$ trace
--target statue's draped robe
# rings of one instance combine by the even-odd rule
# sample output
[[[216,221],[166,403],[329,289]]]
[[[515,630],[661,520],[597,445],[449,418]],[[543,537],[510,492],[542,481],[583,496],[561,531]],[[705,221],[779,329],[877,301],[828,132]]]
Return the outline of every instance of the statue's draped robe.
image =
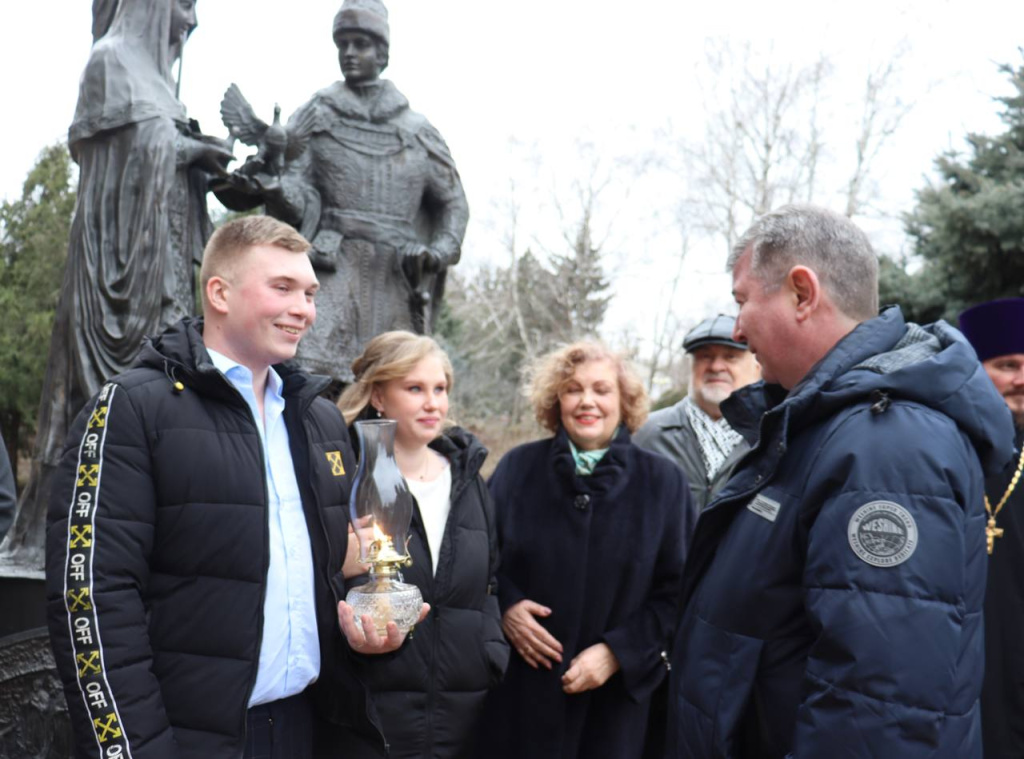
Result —
[[[188,127],[185,108],[175,95],[170,44],[172,0],[119,0],[94,0],[93,48],[81,78],[79,97],[69,135],[69,150],[79,166],[79,185],[63,280],[56,312],[41,398],[35,450],[29,480],[3,551],[29,566],[42,563],[43,528],[52,478],[73,420],[89,398],[98,393],[105,380],[129,367],[147,335],[156,335],[194,309],[193,262],[201,258],[203,246],[212,231],[205,206],[205,175],[184,162],[183,136]]]
[[[468,206],[451,154],[440,135],[423,116],[410,110],[406,98],[386,79],[354,91],[341,81],[319,92],[293,115],[290,125],[311,118],[314,125],[306,151],[288,167],[282,179],[284,203],[267,203],[267,212],[296,226],[314,243],[313,258],[321,285],[317,298],[318,318],[299,346],[298,357],[305,368],[345,382],[352,381],[351,363],[371,337],[391,329],[429,330],[444,291],[444,268],[458,261],[468,218]],[[429,246],[442,260],[442,271],[423,277],[414,291],[402,264],[403,251],[419,245]]]
[[[46,464],[55,464],[71,421],[88,398],[98,391],[106,379],[126,369],[134,359],[145,335],[155,335],[194,310],[194,266],[211,231],[206,209],[204,176],[180,160],[182,135],[187,129],[185,110],[174,92],[169,45],[171,3],[167,0],[124,0],[118,7],[108,30],[94,45],[81,80],[79,100],[69,134],[70,152],[80,167],[78,195],[41,406],[37,456]]]

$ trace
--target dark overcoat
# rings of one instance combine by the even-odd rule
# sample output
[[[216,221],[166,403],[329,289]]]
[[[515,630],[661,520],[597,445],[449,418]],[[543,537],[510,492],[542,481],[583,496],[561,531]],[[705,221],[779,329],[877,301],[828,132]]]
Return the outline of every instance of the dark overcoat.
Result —
[[[648,420],[632,437],[636,445],[667,457],[682,468],[686,476],[695,508],[699,514],[727,483],[740,459],[751,449],[747,440],[740,440],[712,478],[708,476],[699,441],[681,401],[673,406],[652,412]]]
[[[604,756],[624,759],[641,755],[651,693],[666,675],[665,652],[672,633],[685,550],[694,523],[689,491],[681,470],[666,459],[634,446],[623,428],[591,476],[577,476],[564,429],[552,438],[520,446],[504,456],[488,485],[495,500],[501,558],[498,580],[501,611],[526,598],[551,608],[551,616],[537,619],[563,645],[563,661],[551,670],[535,670],[514,653],[504,683],[490,694],[482,729],[484,746],[478,755],[500,758],[563,759]],[[570,696],[563,692],[560,678],[580,651],[604,641],[616,655],[622,669],[596,690]]]
[[[985,759],[1018,759],[1024,755],[1024,482],[1018,482],[998,515],[997,526],[1004,530],[1003,535],[995,540],[993,553],[988,559],[988,580],[985,602],[985,679],[982,692],[982,723]],[[986,480],[986,492],[993,508],[998,504],[1009,485],[1019,461],[1015,455],[1004,472]],[[1018,431],[1016,440],[1018,453],[1024,440],[1024,432]]]

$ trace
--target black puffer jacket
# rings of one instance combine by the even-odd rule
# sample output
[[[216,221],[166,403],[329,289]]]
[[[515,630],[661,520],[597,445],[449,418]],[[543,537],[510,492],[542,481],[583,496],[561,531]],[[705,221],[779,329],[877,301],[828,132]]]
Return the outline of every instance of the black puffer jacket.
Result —
[[[470,432],[453,427],[430,445],[450,461],[452,478],[451,509],[445,528],[436,574],[432,574],[432,561],[418,507],[414,513],[409,548],[414,563],[403,571],[404,581],[417,585],[432,610],[403,647],[392,657],[364,657],[358,671],[370,690],[394,759],[468,757],[473,733],[487,690],[500,681],[508,663],[509,649],[503,635],[493,580],[497,562],[497,539],[491,498],[478,472],[488,452]]]
[[[256,677],[262,632],[263,602],[269,557],[264,460],[259,434],[244,399],[211,363],[200,334],[201,325],[185,320],[145,347],[137,367],[113,379],[79,416],[73,427],[53,487],[47,526],[47,590],[50,631],[58,670],[64,683],[78,757],[128,755],[138,759],[223,759],[242,756],[247,703]],[[358,734],[369,736],[362,752],[346,752],[345,757],[384,754],[383,738],[369,725],[364,690],[339,667],[345,661],[330,582],[342,565],[347,538],[347,503],[354,461],[343,421],[334,406],[317,396],[327,379],[276,366],[284,381],[285,419],[312,544],[322,670],[317,689],[329,696],[334,713],[359,726]]]

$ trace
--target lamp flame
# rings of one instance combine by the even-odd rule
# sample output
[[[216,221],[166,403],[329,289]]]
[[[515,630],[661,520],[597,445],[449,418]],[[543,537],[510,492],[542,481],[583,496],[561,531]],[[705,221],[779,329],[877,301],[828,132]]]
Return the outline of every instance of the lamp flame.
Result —
[[[367,550],[367,558],[370,563],[398,562],[400,563],[407,558],[404,554],[398,553],[395,549],[392,537],[387,534],[374,522],[372,526],[373,534],[373,539],[370,543]]]

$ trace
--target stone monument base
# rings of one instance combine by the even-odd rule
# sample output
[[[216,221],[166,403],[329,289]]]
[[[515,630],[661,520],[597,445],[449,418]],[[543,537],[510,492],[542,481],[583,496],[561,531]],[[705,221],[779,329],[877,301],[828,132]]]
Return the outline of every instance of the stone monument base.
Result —
[[[0,555],[0,638],[34,628],[44,628],[46,624],[44,576],[42,571],[21,567],[4,562],[4,557]],[[0,668],[0,677],[4,676]]]
[[[36,628],[0,638],[0,757],[31,757],[35,759],[68,759],[71,755],[72,738],[63,691],[56,673],[46,628]]]

